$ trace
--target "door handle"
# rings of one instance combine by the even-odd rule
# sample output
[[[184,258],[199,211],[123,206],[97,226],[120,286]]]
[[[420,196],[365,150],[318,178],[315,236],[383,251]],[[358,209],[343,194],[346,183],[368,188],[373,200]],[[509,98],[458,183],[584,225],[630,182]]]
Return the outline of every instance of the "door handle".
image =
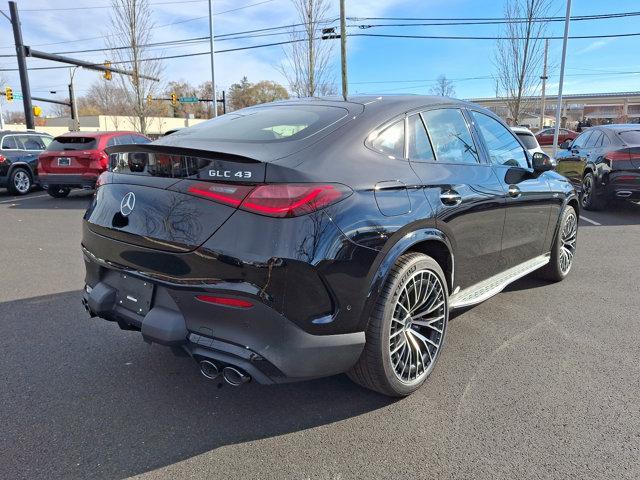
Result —
[[[446,205],[456,205],[461,203],[462,199],[459,193],[453,190],[449,190],[441,192],[440,197],[442,203]]]
[[[513,185],[509,185],[508,191],[508,195],[513,198],[516,198],[520,196],[521,195],[521,191],[517,186]]]

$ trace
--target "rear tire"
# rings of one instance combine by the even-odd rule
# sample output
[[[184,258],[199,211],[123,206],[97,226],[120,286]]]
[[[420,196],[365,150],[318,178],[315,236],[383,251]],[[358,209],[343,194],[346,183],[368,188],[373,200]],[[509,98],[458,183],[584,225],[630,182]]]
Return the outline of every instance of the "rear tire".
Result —
[[[47,188],[47,193],[54,198],[63,198],[68,196],[71,190],[69,187],[60,186],[56,185],[50,185],[48,189]]]
[[[550,262],[539,271],[541,278],[554,282],[562,281],[569,273],[571,269],[576,250],[577,240],[577,227],[578,219],[575,209],[568,204],[563,211],[560,221],[560,225],[551,252]]]
[[[31,176],[29,171],[24,168],[19,167],[12,170],[9,176],[8,183],[8,189],[11,194],[16,195],[24,195],[28,193],[31,189],[32,185],[32,181]]]
[[[374,306],[367,330],[365,347],[357,363],[348,374],[353,381],[365,387],[389,396],[398,397],[407,396],[420,388],[435,366],[443,345],[449,313],[447,283],[442,269],[432,257],[418,253],[408,253],[401,256],[392,269]]]
[[[607,206],[607,199],[600,195],[598,195],[595,176],[590,171],[584,175],[582,183],[581,200],[582,207],[587,210],[595,211],[605,209]]]

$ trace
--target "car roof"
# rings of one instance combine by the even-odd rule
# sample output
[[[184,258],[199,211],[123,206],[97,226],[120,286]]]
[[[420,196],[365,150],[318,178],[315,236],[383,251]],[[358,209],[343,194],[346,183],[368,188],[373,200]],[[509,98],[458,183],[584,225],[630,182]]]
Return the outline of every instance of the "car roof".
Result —
[[[0,130],[0,135],[11,134],[25,134],[42,135],[51,137],[51,135],[45,132],[41,132],[30,130],[17,130],[19,131],[13,130],[2,130],[1,132]]]
[[[534,135],[533,134],[529,128],[518,126],[512,126],[514,127],[509,127],[516,133],[526,133],[532,135]]]
[[[612,130],[618,130],[622,131],[629,130],[640,130],[640,124],[610,124],[606,125],[600,125],[596,127]]]

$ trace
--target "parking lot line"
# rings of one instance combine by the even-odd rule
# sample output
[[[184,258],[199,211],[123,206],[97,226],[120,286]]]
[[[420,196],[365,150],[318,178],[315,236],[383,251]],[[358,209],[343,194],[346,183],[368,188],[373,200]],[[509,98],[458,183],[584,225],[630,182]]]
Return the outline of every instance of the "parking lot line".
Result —
[[[582,216],[581,215],[580,219],[597,226],[601,226],[602,224],[586,217]]]
[[[18,201],[22,201],[31,199],[35,198],[39,198],[48,196],[48,194],[44,194],[40,195],[24,197],[15,197],[12,199],[0,201],[0,204],[9,203],[14,203]]]

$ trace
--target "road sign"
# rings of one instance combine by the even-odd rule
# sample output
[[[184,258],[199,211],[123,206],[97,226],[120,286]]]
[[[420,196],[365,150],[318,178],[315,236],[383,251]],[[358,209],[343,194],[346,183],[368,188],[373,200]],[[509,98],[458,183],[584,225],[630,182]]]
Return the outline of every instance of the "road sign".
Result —
[[[198,97],[180,97],[179,100],[180,103],[195,103],[199,101]]]
[[[22,93],[14,93],[13,96],[14,99],[17,100],[22,100],[23,98],[23,97]]]

